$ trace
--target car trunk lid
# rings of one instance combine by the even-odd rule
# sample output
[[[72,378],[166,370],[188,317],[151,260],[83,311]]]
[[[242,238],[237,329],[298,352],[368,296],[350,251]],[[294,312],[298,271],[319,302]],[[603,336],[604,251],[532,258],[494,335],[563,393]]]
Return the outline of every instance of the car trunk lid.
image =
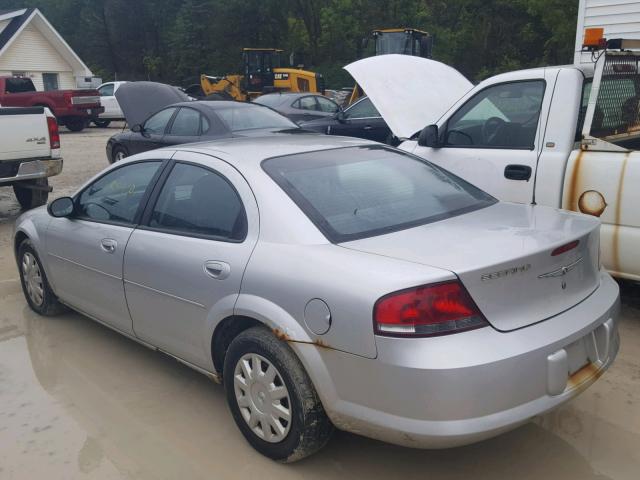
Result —
[[[509,331],[542,321],[573,307],[591,294],[599,286],[599,222],[594,218],[539,206],[499,203],[480,210],[438,222],[397,232],[340,244],[347,248],[410,261],[448,270],[457,275],[489,322],[498,330]],[[551,255],[554,250],[577,241],[576,245],[562,253]]]
[[[136,82],[128,82],[121,85],[115,92],[115,96],[118,103],[129,126],[133,126],[137,124],[141,124],[150,116],[163,108],[176,103],[189,101],[190,97],[176,87],[155,82],[143,81]]]

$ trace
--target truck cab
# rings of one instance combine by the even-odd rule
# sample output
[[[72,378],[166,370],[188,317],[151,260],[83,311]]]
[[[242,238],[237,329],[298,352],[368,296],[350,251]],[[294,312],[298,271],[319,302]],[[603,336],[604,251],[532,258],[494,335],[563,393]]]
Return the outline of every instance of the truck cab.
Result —
[[[599,217],[601,221],[601,261],[606,268],[618,277],[640,280],[640,210],[634,206],[640,201],[640,193],[632,187],[640,183],[640,54],[627,51],[605,51],[594,64],[547,67],[511,72],[491,77],[474,87],[455,70],[433,61],[405,56],[389,56],[367,59],[346,67],[366,91],[397,137],[406,139],[400,147],[445,168],[503,201],[553,206]],[[389,92],[390,85],[383,75],[392,69],[397,72],[411,72],[419,81],[412,86],[405,84],[402,92]],[[386,57],[399,57],[392,61],[384,61]]]

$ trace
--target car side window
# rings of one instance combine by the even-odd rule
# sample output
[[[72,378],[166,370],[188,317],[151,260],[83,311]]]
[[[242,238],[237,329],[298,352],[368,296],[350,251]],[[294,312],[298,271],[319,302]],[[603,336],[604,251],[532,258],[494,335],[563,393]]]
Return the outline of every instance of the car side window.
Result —
[[[345,112],[345,118],[353,119],[364,118],[371,118],[380,117],[379,112],[375,108],[369,98],[366,98],[348,108]]]
[[[98,89],[100,96],[113,96],[114,94],[114,84],[110,84],[102,86]]]
[[[444,141],[446,146],[472,146],[490,148],[512,148],[533,149],[544,92],[544,80],[533,80],[499,84],[482,90],[463,105],[448,121]]]
[[[134,220],[142,199],[148,187],[160,165],[162,161],[146,161],[123,166],[109,172],[84,189],[76,201],[76,214],[78,218],[91,220],[99,222],[111,222],[133,224]]]
[[[317,97],[316,99],[320,108],[321,111],[331,113],[335,113],[339,111],[339,106],[334,102],[330,100],[323,97]]]
[[[221,240],[242,241],[246,237],[247,225],[245,210],[239,196],[228,180],[221,175],[211,170],[190,164],[176,163],[161,190],[149,220],[150,227],[180,234],[214,237]]]
[[[303,97],[298,100],[299,104],[296,108],[298,108],[304,110],[311,110],[315,111],[318,110],[318,109],[315,97],[311,96],[306,96],[308,97]]]
[[[166,128],[176,109],[175,107],[171,107],[162,110],[151,116],[144,124],[144,128],[147,133],[156,134],[164,134]]]
[[[170,135],[189,136],[198,136],[200,133],[200,113],[192,108],[184,108],[180,108],[174,119],[169,132]]]

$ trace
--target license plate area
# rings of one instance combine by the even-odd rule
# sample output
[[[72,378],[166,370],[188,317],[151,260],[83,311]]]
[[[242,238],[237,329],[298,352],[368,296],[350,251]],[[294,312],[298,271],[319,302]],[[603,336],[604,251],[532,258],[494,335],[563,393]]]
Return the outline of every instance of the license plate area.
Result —
[[[568,375],[570,377],[590,363],[597,360],[597,358],[590,358],[587,342],[592,341],[592,336],[589,332],[589,334],[581,338],[565,347],[565,351],[567,352],[567,359]]]

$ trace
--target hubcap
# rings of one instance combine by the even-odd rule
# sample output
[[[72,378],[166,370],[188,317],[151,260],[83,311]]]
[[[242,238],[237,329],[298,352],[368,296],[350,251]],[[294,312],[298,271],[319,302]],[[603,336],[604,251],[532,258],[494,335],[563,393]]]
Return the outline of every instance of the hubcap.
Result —
[[[126,157],[125,156],[124,152],[120,151],[117,151],[115,157],[117,162],[118,161],[122,160]]]
[[[43,302],[44,294],[42,277],[39,266],[34,255],[28,252],[23,255],[22,264],[22,270],[24,283],[30,299],[35,305],[40,306]]]
[[[253,353],[248,353],[241,357],[236,365],[234,373],[234,387],[236,399],[242,415],[247,424],[256,435],[267,442],[275,443],[282,441],[287,435],[290,429],[291,421],[291,403],[287,388],[279,372],[272,363],[260,355]]]

